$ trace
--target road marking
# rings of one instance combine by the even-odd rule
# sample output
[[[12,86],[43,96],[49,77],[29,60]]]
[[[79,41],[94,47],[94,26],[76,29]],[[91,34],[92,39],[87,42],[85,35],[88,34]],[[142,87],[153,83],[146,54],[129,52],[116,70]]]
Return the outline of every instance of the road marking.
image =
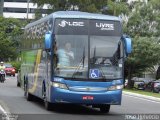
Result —
[[[5,116],[5,120],[10,120],[9,115],[10,114],[6,112],[4,108],[3,110],[3,108],[0,104],[0,109],[3,113]],[[2,117],[3,117],[3,116],[2,115]]]
[[[140,99],[145,100],[151,102],[157,103],[160,104],[160,100],[158,103],[158,101],[150,100],[146,98],[143,98],[131,95],[123,94],[123,95],[131,97]]]

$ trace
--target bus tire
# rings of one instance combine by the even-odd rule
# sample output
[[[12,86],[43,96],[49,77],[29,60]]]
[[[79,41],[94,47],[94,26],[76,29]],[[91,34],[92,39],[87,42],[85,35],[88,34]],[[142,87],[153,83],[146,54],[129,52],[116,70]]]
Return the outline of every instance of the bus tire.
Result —
[[[51,103],[46,100],[44,100],[44,103],[45,109],[49,111],[52,110],[52,103]]]
[[[17,87],[20,87],[20,83],[17,83]]]
[[[42,97],[44,101],[44,105],[46,110],[50,111],[52,108],[52,104],[51,103],[47,101],[46,92],[45,84],[43,82],[42,89]]]
[[[99,107],[101,112],[104,113],[109,113],[110,109],[110,105],[100,105],[100,107]]]
[[[46,91],[45,84],[43,82],[42,89],[42,97],[44,101],[46,97]]]
[[[19,83],[17,79],[17,87],[20,87],[20,81]]]
[[[29,83],[25,84],[25,88],[23,89],[25,89],[24,94],[27,100],[28,101],[32,101],[33,99],[33,95],[30,94],[28,90],[28,84]]]
[[[33,101],[33,95],[31,95],[27,90],[26,97],[27,101]]]

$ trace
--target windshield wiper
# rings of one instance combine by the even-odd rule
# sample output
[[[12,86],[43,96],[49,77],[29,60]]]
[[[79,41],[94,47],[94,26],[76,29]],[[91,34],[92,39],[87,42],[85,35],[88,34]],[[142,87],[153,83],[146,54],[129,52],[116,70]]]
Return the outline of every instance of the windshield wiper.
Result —
[[[83,55],[82,59],[83,67],[84,69],[84,65],[85,55],[85,46],[83,50]]]
[[[93,63],[97,62],[96,61],[96,45],[94,48],[93,59]]]
[[[94,47],[93,60],[93,64],[97,63],[96,62],[96,46]],[[99,67],[101,74],[102,78],[105,79],[106,79],[106,78],[103,71],[101,67],[99,65]]]
[[[72,78],[74,78],[76,74],[76,72],[77,74],[81,66],[81,62],[84,69],[84,65],[85,55],[85,46],[83,50],[83,55],[79,63],[76,67],[75,71],[73,73]]]

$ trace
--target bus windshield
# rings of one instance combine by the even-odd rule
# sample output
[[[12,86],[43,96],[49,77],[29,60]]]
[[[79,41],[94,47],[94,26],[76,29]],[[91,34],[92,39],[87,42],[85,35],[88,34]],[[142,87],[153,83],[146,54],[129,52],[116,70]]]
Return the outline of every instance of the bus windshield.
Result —
[[[122,49],[120,47],[120,37],[106,36],[91,36],[90,39],[90,70],[98,70],[99,72],[98,77],[90,75],[89,77],[91,78],[95,78],[99,79],[100,76],[100,78],[109,79],[115,79],[122,78],[122,59],[120,57],[120,51],[122,51]]]
[[[90,40],[89,40],[87,35],[56,35],[56,42],[55,47],[56,47],[54,63],[54,75],[60,77],[66,78],[83,79],[117,79],[122,77],[122,61],[119,57],[119,50],[118,44],[120,41],[120,37],[106,36],[90,36]],[[92,76],[90,71],[94,71],[92,70],[98,70],[98,76],[96,77]]]

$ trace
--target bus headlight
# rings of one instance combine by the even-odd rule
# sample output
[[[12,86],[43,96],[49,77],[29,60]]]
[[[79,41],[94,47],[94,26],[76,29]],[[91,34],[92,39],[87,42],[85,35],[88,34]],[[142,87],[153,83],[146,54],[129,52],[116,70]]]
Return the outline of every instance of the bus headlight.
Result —
[[[107,89],[111,91],[114,90],[118,90],[123,89],[123,85],[114,85],[116,86],[111,86]]]
[[[67,89],[69,88],[65,85],[66,84],[56,82],[52,82],[52,86],[56,88]]]

